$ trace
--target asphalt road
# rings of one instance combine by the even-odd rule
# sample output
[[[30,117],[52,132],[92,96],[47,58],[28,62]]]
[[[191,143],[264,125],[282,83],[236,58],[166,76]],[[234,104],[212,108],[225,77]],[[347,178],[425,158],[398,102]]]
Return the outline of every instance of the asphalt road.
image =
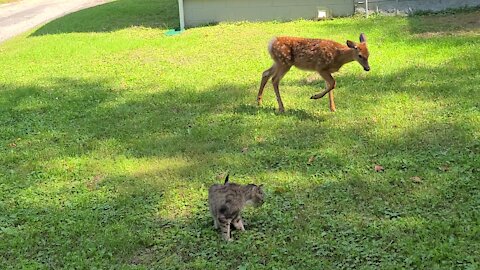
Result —
[[[33,28],[70,13],[107,2],[109,0],[23,0],[21,1],[0,5],[0,43],[6,40]]]

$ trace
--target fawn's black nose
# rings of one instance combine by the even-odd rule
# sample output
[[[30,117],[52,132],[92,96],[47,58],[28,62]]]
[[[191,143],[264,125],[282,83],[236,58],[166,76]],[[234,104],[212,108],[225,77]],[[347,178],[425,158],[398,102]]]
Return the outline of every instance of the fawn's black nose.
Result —
[[[370,67],[364,67],[365,72],[366,71],[370,71]]]

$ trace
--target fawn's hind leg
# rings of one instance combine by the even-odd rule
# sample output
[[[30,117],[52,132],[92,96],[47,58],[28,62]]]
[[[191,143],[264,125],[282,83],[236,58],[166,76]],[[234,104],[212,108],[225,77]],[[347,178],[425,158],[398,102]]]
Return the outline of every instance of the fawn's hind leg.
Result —
[[[284,106],[280,95],[279,84],[279,83],[281,80],[289,70],[290,70],[291,66],[278,66],[278,68],[276,68],[275,73],[273,76],[272,81],[277,100],[279,108],[279,112],[282,113],[284,112]]]
[[[262,78],[259,90],[257,97],[257,104],[260,106],[262,103],[262,99],[265,86],[270,78],[274,75],[276,67],[276,66],[275,62],[269,69],[265,70],[262,74]]]

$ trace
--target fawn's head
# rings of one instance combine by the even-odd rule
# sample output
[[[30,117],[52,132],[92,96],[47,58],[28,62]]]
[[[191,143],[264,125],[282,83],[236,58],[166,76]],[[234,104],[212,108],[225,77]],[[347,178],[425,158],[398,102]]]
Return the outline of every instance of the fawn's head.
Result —
[[[368,64],[369,52],[367,46],[366,38],[364,34],[362,32],[360,35],[360,43],[356,43],[352,41],[348,40],[347,41],[347,46],[350,48],[355,50],[355,53],[354,58],[357,62],[361,64],[365,71],[369,71],[370,69],[369,62]]]
[[[247,185],[248,192],[247,195],[247,201],[252,203],[254,205],[253,206],[257,207],[262,205],[264,201],[264,193],[262,187],[262,185],[258,186],[253,184],[251,184]]]

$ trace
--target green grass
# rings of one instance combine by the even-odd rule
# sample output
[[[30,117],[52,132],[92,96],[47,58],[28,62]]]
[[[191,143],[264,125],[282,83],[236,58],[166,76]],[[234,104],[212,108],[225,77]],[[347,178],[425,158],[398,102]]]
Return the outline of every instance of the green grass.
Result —
[[[144,1],[131,10],[134,1],[119,0],[105,6],[92,8],[61,18],[41,28],[0,45],[0,264],[11,269],[305,269],[478,269],[480,265],[480,61],[478,24],[442,23],[456,16],[456,22],[478,12],[441,16],[348,18],[322,22],[306,21],[226,24],[190,29],[178,36],[164,37],[164,29],[176,26],[175,0]],[[282,81],[281,88],[287,112],[282,115],[275,113],[277,106],[271,85],[266,88],[263,107],[257,108],[255,101],[261,73],[272,64],[265,47],[273,35],[287,35],[330,38],[339,41],[358,38],[359,31],[365,32],[369,41],[371,72],[365,73],[357,63],[348,64],[337,74],[336,113],[329,113],[327,99],[313,101],[308,98],[324,87],[321,81],[307,82],[308,73],[294,69]],[[222,174],[229,171],[233,182],[265,184],[267,198],[263,208],[245,210],[246,233],[234,233],[235,242],[226,244],[213,229],[207,206],[207,187],[222,180]],[[112,15],[100,23],[87,18]],[[374,172],[375,164],[385,167],[384,172]]]

